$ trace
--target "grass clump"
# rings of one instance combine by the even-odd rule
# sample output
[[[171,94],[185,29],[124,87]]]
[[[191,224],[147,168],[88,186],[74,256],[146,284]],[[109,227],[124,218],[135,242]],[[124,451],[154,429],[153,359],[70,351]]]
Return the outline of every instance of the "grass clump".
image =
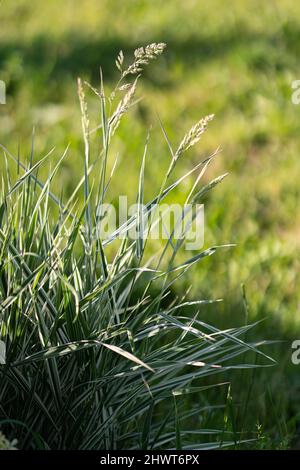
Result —
[[[184,395],[206,396],[206,390],[225,385],[215,378],[223,371],[241,366],[236,358],[250,351],[266,357],[254,344],[248,344],[242,339],[249,326],[227,330],[220,330],[199,320],[199,306],[212,301],[175,299],[169,294],[173,286],[194,264],[213,254],[219,247],[212,247],[177,262],[177,256],[184,243],[184,237],[174,244],[173,233],[153,258],[147,258],[147,239],[144,235],[142,221],[144,213],[139,210],[105,239],[101,235],[102,220],[97,210],[104,205],[114,170],[108,175],[111,141],[124,114],[131,107],[142,68],[163,52],[164,44],[152,44],[136,51],[133,64],[124,69],[122,52],[118,56],[117,65],[121,75],[116,87],[107,97],[101,76],[100,90],[78,80],[84,145],[83,175],[71,197],[66,201],[52,193],[51,184],[67,151],[43,183],[38,177],[38,170],[50,157],[50,153],[34,163],[34,145],[27,165],[4,148],[5,157],[16,161],[18,176],[12,181],[8,163],[6,174],[2,176],[2,187],[0,199],[0,335],[3,356],[0,367],[0,422],[7,436],[17,437],[19,449],[107,449],[210,448],[237,444],[242,439],[237,431],[200,428],[198,405],[187,409],[184,405]],[[196,202],[220,181],[222,177],[199,189],[199,180],[213,157],[208,158],[179,179],[172,180],[178,157],[199,140],[212,116],[208,116],[191,129],[174,152],[164,129],[162,129],[171,153],[170,165],[156,196],[144,206],[146,213],[155,212],[163,199],[186,178],[201,170],[187,198]],[[91,131],[85,94],[86,85],[93,90],[99,103],[101,122]],[[144,202],[144,175],[148,142],[146,143],[137,192],[137,200],[140,205]],[[96,151],[97,156],[93,161],[90,138],[94,130],[101,139],[101,149]],[[199,428],[186,429],[184,425],[187,418],[194,421]],[[84,195],[83,207],[76,201],[77,193],[83,189]],[[138,235],[134,240],[128,235],[131,227],[135,227]],[[116,96],[121,93],[120,102],[115,106]],[[206,411],[214,406],[206,400]],[[133,82],[124,82],[133,74]],[[98,163],[101,171],[94,171]]]

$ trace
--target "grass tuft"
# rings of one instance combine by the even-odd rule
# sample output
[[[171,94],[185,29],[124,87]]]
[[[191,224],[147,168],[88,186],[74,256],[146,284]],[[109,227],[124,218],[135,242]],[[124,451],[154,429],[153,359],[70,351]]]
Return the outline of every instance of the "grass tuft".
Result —
[[[106,96],[102,76],[99,90],[94,89],[101,121],[96,130],[101,146],[95,153],[101,171],[97,173],[91,159],[90,129],[84,83],[78,79],[78,92],[81,110],[84,146],[83,175],[69,200],[63,201],[52,192],[51,183],[60,166],[62,158],[43,183],[38,177],[37,170],[49,160],[49,155],[27,166],[4,149],[5,154],[15,161],[21,174],[11,184],[8,172],[4,177],[0,200],[0,337],[3,355],[0,366],[0,422],[7,436],[18,440],[18,447],[24,449],[106,449],[217,448],[221,446],[235,446],[243,440],[237,429],[201,429],[199,421],[200,406],[188,410],[183,406],[186,395],[205,396],[206,410],[214,408],[214,403],[208,403],[208,389],[226,386],[217,379],[219,373],[244,366],[237,359],[248,351],[260,354],[269,364],[270,358],[261,351],[255,343],[247,344],[243,339],[248,327],[220,330],[199,320],[199,308],[206,300],[171,299],[170,292],[173,286],[187,271],[220,248],[215,246],[182,260],[182,240],[174,246],[170,238],[153,259],[147,257],[147,239],[130,237],[129,228],[136,227],[139,233],[143,233],[143,215],[139,210],[110,236],[103,238],[101,232],[102,219],[98,220],[97,211],[105,203],[111,179],[107,177],[111,154],[111,142],[120,121],[131,105],[143,67],[163,52],[165,44],[152,44],[135,51],[133,64],[123,70],[124,54],[120,53],[117,59],[120,78],[112,94]],[[147,213],[157,210],[162,200],[198,168],[206,169],[210,157],[174,182],[169,181],[179,156],[198,142],[212,116],[208,116],[199,122],[188,132],[175,152],[157,195],[145,205]],[[196,203],[223,179],[224,175],[199,189],[199,176],[189,193],[189,198]],[[147,140],[139,179],[137,200],[141,205],[144,201],[144,174],[146,167]],[[185,422],[187,417],[198,423],[196,430],[186,429]],[[83,190],[84,202],[82,206],[76,201],[76,192]],[[129,85],[123,81],[131,75],[137,75]],[[116,105],[115,100],[119,93],[123,94]],[[181,260],[175,261],[181,250]]]

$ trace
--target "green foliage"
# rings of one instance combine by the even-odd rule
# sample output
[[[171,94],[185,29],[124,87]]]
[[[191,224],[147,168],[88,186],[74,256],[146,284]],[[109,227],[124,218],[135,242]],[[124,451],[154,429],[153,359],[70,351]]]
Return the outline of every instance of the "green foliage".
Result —
[[[16,450],[16,446],[17,442],[16,440],[11,441],[13,442],[8,441],[1,431],[0,432],[0,450]]]
[[[122,119],[115,137],[110,143],[111,155],[118,156],[118,167],[114,174],[113,194],[126,193],[135,201],[139,180],[145,202],[155,196],[153,191],[169,163],[169,144],[177,146],[181,129],[188,129],[202,115],[214,112],[217,116],[202,140],[201,148],[193,148],[176,164],[179,174],[186,173],[217,145],[222,145],[222,158],[213,158],[210,171],[218,174],[231,173],[218,190],[205,195],[205,247],[221,243],[237,243],[235,248],[206,258],[171,287],[173,296],[183,296],[190,285],[188,300],[203,298],[223,298],[224,302],[201,305],[201,319],[222,329],[245,324],[245,312],[240,289],[241,283],[245,283],[249,305],[249,321],[264,319],[247,338],[256,341],[258,337],[283,340],[270,346],[270,354],[279,362],[275,368],[259,369],[235,376],[231,391],[239,429],[256,429],[257,422],[261,423],[267,447],[281,446],[282,434],[296,446],[299,417],[299,368],[291,364],[291,343],[298,336],[300,299],[299,232],[300,220],[298,211],[300,170],[299,161],[299,107],[291,103],[291,82],[300,76],[299,58],[300,48],[297,19],[300,13],[300,4],[292,0],[275,0],[271,2],[231,0],[230,7],[222,0],[198,1],[192,0],[166,2],[162,0],[83,0],[75,8],[73,0],[44,2],[36,0],[14,0],[1,2],[0,59],[0,78],[7,83],[7,104],[0,107],[0,141],[18,157],[29,158],[30,148],[26,144],[32,131],[32,124],[36,124],[35,153],[37,160],[55,146],[51,159],[53,168],[69,143],[70,149],[51,185],[59,203],[61,193],[66,200],[73,193],[83,173],[82,146],[80,114],[75,92],[77,76],[81,76],[98,88],[100,63],[103,70],[108,96],[119,73],[112,59],[122,49],[117,63],[124,68],[124,56],[144,42],[166,41],[169,47],[161,59],[153,63],[150,74],[145,68],[139,96],[128,109],[133,119]],[[91,117],[90,143],[97,146],[99,121],[98,104],[88,98]],[[140,152],[150,125],[152,129],[146,161],[146,178],[140,177]],[[171,191],[172,201],[184,202],[186,185],[191,182],[189,177]],[[226,393],[209,391],[213,403],[226,399]],[[44,182],[48,177],[49,167],[41,164],[38,177]],[[161,119],[169,140],[164,146],[159,131]],[[276,406],[276,414],[264,387],[269,383]],[[79,190],[71,203],[84,200],[84,192]],[[187,407],[193,407],[200,402],[192,394]],[[100,165],[91,160],[90,171],[101,171]],[[224,424],[207,412],[208,421]],[[10,166],[13,181],[17,180],[17,171]],[[187,425],[194,428],[195,420],[187,417]],[[5,172],[5,158],[0,158],[0,168]],[[59,214],[52,206],[50,214]],[[73,249],[80,249],[77,239]],[[180,264],[185,259],[178,253]]]
[[[87,84],[95,93],[101,125],[98,131],[102,149],[90,147],[90,123],[83,81],[78,80],[78,92],[81,110],[84,147],[81,181],[69,199],[58,198],[52,191],[52,182],[66,156],[67,150],[43,183],[39,178],[37,172],[51,156],[50,154],[34,163],[34,141],[28,168],[6,150],[5,154],[16,162],[18,177],[12,182],[8,165],[3,180],[0,203],[0,339],[5,345],[5,363],[0,366],[0,411],[5,432],[17,438],[21,448],[70,449],[161,448],[208,448],[235,445],[244,441],[236,429],[192,429],[182,426],[188,416],[190,420],[200,414],[200,407],[183,408],[185,397],[191,394],[206,397],[207,390],[218,389],[225,384],[216,380],[220,373],[241,367],[252,368],[251,364],[242,365],[238,359],[248,351],[260,355],[268,365],[273,361],[261,351],[255,342],[244,342],[243,337],[250,326],[220,330],[199,319],[199,306],[210,302],[202,300],[192,302],[171,298],[170,291],[174,284],[195,265],[219,249],[213,247],[177,263],[177,254],[184,242],[173,245],[170,237],[154,258],[148,259],[146,247],[148,240],[129,238],[128,227],[134,223],[140,232],[139,211],[114,233],[105,239],[101,238],[96,208],[104,203],[113,179],[107,176],[111,142],[126,111],[130,105],[139,75],[125,88],[122,83],[127,74],[121,67],[119,58],[117,65],[122,75],[113,93],[107,97],[102,80],[99,91]],[[205,118],[190,129],[172,157],[157,196],[145,206],[147,211],[157,208],[161,202],[183,179],[170,183],[177,161],[187,149],[197,143],[207,124]],[[128,68],[133,76],[141,72],[141,66],[160,55],[165,45],[153,44],[135,52],[135,63]],[[214,180],[199,191],[199,176],[188,195],[197,202],[222,179]],[[138,202],[144,202],[143,188],[146,148],[144,154],[137,197]],[[101,169],[99,174],[90,162],[94,151]],[[84,194],[82,207],[75,197],[80,189]],[[206,159],[194,169],[208,167]],[[115,105],[115,97],[120,94],[119,104]],[[186,313],[188,308],[192,309],[193,317]],[[126,235],[120,240],[117,236],[122,232]],[[206,410],[214,407],[207,401]]]

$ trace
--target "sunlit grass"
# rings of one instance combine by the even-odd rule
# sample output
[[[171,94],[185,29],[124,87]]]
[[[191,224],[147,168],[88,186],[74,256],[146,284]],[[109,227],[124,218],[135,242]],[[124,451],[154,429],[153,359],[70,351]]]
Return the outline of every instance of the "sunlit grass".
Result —
[[[222,297],[225,304],[216,306],[216,322],[220,327],[244,318],[240,290],[241,281],[246,284],[252,319],[268,318],[261,328],[270,337],[288,339],[284,354],[289,357],[289,346],[299,323],[299,261],[295,254],[299,248],[300,217],[298,212],[300,168],[298,158],[300,148],[298,134],[299,108],[290,102],[291,82],[300,76],[298,29],[299,5],[293,0],[280,0],[270,3],[250,0],[245,2],[233,1],[229,9],[222,0],[208,2],[178,1],[128,2],[87,0],[75,9],[72,1],[47,3],[19,0],[15,2],[2,2],[0,9],[2,24],[0,35],[1,78],[8,83],[7,105],[1,108],[0,141],[16,155],[19,146],[25,163],[29,159],[32,125],[36,125],[35,140],[35,159],[39,158],[55,146],[51,160],[53,165],[70,142],[70,151],[53,183],[53,190],[67,198],[81,177],[82,149],[80,114],[76,98],[76,76],[80,75],[98,87],[99,64],[103,66],[108,91],[115,77],[112,55],[121,48],[125,51],[134,50],[143,41],[167,41],[171,45],[162,60],[156,63],[140,87],[139,97],[143,98],[129,113],[130,118],[121,123],[111,148],[113,155],[120,154],[119,170],[115,173],[114,188],[135,200],[138,182],[141,151],[149,127],[153,126],[149,149],[151,159],[145,183],[145,193],[149,199],[162,171],[166,169],[169,157],[168,148],[161,138],[158,114],[175,148],[179,143],[183,129],[188,129],[202,115],[214,112],[216,117],[200,146],[193,149],[177,165],[180,174],[189,170],[218,145],[222,146],[222,153],[211,166],[210,178],[229,170],[230,175],[219,188],[205,199],[206,217],[205,246],[233,242],[238,243],[236,248],[209,258],[175,287],[180,296],[191,282],[194,286],[189,296]],[[256,390],[260,397],[256,407],[266,409],[264,375]],[[173,200],[182,202],[189,179],[172,193]],[[291,370],[289,387],[295,391],[297,371]],[[49,174],[47,165],[39,169],[39,176],[44,182]],[[99,118],[95,102],[89,99],[91,115]],[[130,186],[123,178],[124,170],[130,173]],[[273,352],[281,361],[282,351],[275,347]],[[204,306],[202,314],[210,318],[211,311]],[[281,386],[274,371],[275,389]],[[293,414],[293,409],[288,409],[286,420]],[[278,425],[272,421],[270,428],[272,432]],[[2,157],[0,167],[4,171],[6,166]],[[12,176],[16,177],[16,170],[11,168]],[[49,17],[56,19],[49,24]]]
[[[204,322],[199,316],[201,306],[219,301],[201,298],[191,302],[183,295],[180,300],[170,295],[173,287],[193,266],[217,252],[218,246],[176,259],[178,251],[184,247],[184,239],[177,241],[171,235],[162,248],[152,259],[147,257],[146,245],[149,241],[142,236],[140,211],[106,238],[102,238],[96,208],[107,200],[107,187],[113,185],[106,166],[111,158],[110,145],[120,121],[131,104],[136,85],[130,78],[139,75],[146,64],[161,54],[164,45],[153,45],[137,51],[128,75],[120,65],[122,85],[125,80],[130,84],[117,105],[106,93],[102,82],[99,90],[94,89],[102,126],[97,132],[99,139],[96,152],[90,141],[90,124],[84,83],[78,79],[78,92],[81,110],[84,150],[81,165],[82,180],[78,188],[83,194],[83,205],[76,201],[76,191],[70,198],[58,197],[52,190],[52,182],[70,148],[65,153],[43,183],[38,176],[38,169],[50,159],[52,152],[41,159],[34,160],[34,139],[28,168],[3,147],[5,155],[9,160],[3,180],[0,203],[0,304],[1,311],[0,339],[5,346],[0,371],[0,422],[9,438],[17,439],[19,448],[49,449],[184,448],[203,449],[242,445],[256,438],[255,434],[245,437],[241,430],[228,423],[227,413],[231,396],[229,390],[224,407],[224,425],[217,429],[186,428],[185,421],[201,416],[200,406],[185,407],[186,397],[192,394],[205,397],[206,411],[215,409],[206,391],[229,386],[218,377],[232,369],[256,367],[256,362],[244,364],[245,352],[255,353],[263,359],[266,366],[274,362],[260,348],[265,342],[245,342],[245,334],[251,327],[246,323],[244,327],[219,329]],[[170,150],[169,169],[161,178],[161,186],[146,211],[155,211],[161,202],[181,180],[170,183],[177,163],[200,140],[212,118],[208,116],[196,123],[183,137],[176,150]],[[223,180],[223,176],[199,188],[199,182],[194,186],[189,198],[194,205]],[[148,161],[146,144],[137,190],[137,202],[144,204],[144,182]],[[128,231],[129,223],[134,223],[138,236],[131,240]],[[208,157],[193,169],[206,169],[213,157]],[[93,160],[99,159],[100,173],[93,171]],[[18,177],[13,179],[9,169],[16,165]],[[116,249],[109,253],[105,247],[117,243]],[[119,81],[115,93],[120,94]],[[119,240],[122,231],[126,236]]]

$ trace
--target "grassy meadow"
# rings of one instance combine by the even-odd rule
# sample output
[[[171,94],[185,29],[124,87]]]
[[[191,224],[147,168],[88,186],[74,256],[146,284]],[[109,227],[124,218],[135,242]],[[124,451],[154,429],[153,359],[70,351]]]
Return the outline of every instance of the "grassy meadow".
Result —
[[[107,197],[116,204],[115,194],[128,194],[131,202],[135,202],[145,141],[151,127],[144,183],[145,201],[154,198],[170,161],[170,152],[161,128],[161,122],[173,147],[177,148],[186,132],[202,117],[214,113],[215,117],[198,145],[189,149],[178,162],[177,177],[187,172],[219,147],[220,151],[209,166],[203,178],[205,183],[226,172],[230,173],[223,182],[205,196],[205,249],[211,246],[231,243],[237,246],[218,251],[193,267],[171,287],[173,298],[200,299],[224,299],[220,302],[201,306],[198,318],[223,331],[258,322],[254,329],[242,331],[243,338],[256,344],[261,340],[271,341],[260,349],[278,362],[273,366],[227,370],[217,380],[231,381],[231,386],[209,390],[199,395],[189,395],[183,405],[184,423],[194,428],[219,428],[234,435],[234,448],[299,448],[300,384],[299,367],[291,363],[291,343],[300,337],[300,261],[299,257],[300,215],[297,206],[300,195],[299,134],[300,108],[291,102],[292,81],[300,78],[300,4],[292,0],[275,0],[271,3],[252,0],[225,2],[221,0],[151,1],[82,0],[48,1],[2,0],[0,4],[0,78],[7,84],[7,104],[0,106],[0,143],[25,164],[30,158],[34,127],[34,164],[52,149],[51,162],[38,168],[38,178],[45,182],[68,145],[68,152],[53,179],[51,190],[62,199],[70,197],[84,172],[84,151],[77,88],[77,76],[99,88],[101,66],[106,92],[112,91],[119,74],[114,61],[121,49],[128,63],[135,49],[146,44],[165,42],[167,46],[163,54],[146,68],[139,82],[135,103],[121,122],[110,148],[109,174],[117,155],[118,163]],[[156,351],[143,350],[154,369],[161,353],[165,376],[170,372],[163,340]],[[98,101],[86,91],[92,130],[102,121]],[[131,437],[137,430],[126,427],[123,434],[141,447],[149,445],[145,439],[147,419],[140,425],[135,408],[131,415],[137,419],[136,429],[143,429],[141,441]],[[194,180],[188,178],[172,192],[171,201],[183,203]],[[240,349],[247,363],[266,364],[265,357]],[[99,129],[91,135],[91,147],[97,157]],[[97,444],[79,434],[74,441],[88,447]],[[53,440],[53,445],[69,446],[73,442],[70,434],[63,443]],[[17,167],[9,160],[12,181],[17,177]],[[160,403],[157,412],[157,431],[164,409]],[[2,152],[1,175],[7,172],[4,152]],[[204,386],[212,385],[214,378],[204,374]],[[248,443],[239,443],[239,431],[245,439],[256,438]],[[78,330],[70,328],[70,341],[77,337]],[[84,193],[80,191],[78,205],[84,206]],[[104,430],[106,442],[118,445]],[[170,444],[157,438],[157,447]],[[179,262],[193,254],[179,254]],[[23,437],[24,446],[29,446],[29,436]],[[200,417],[188,413],[198,408]],[[1,419],[8,418],[0,405]],[[90,180],[98,178],[97,167]],[[181,447],[178,438],[173,446]],[[58,289],[55,299],[63,294]],[[117,363],[116,371],[124,371]],[[64,370],[66,382],[69,373]]]

